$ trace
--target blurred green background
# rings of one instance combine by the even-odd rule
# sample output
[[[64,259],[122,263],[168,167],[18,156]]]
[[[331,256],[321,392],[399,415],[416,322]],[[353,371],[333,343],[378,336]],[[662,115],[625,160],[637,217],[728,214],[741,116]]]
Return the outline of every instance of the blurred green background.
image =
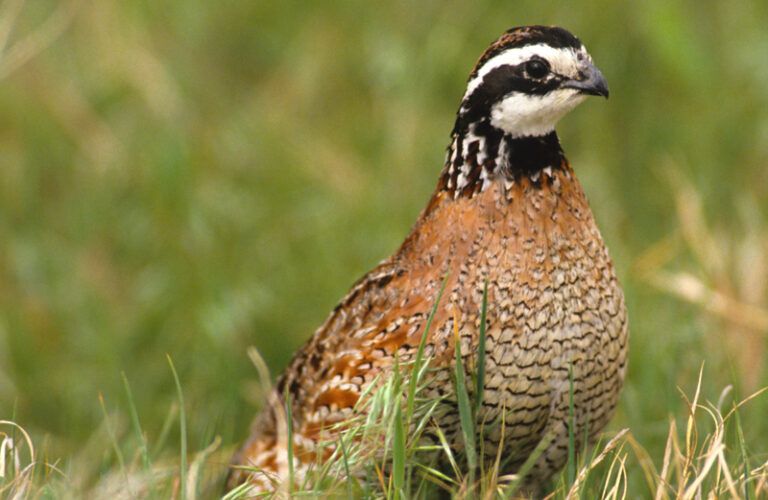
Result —
[[[121,371],[130,381],[139,415],[150,440],[156,437],[176,396],[165,355],[170,353],[178,369],[187,403],[192,449],[201,449],[219,434],[227,447],[244,438],[260,397],[246,347],[257,346],[273,371],[278,373],[354,281],[398,246],[433,190],[468,71],[489,42],[510,26],[535,23],[563,25],[582,39],[611,84],[610,101],[589,100],[559,125],[561,141],[586,190],[625,287],[631,322],[631,358],[628,382],[613,427],[627,426],[658,461],[670,416],[684,408],[678,389],[691,393],[704,362],[704,396],[714,400],[728,383],[742,396],[768,383],[765,365],[768,265],[768,2],[758,0],[735,3],[710,0],[464,2],[262,1],[3,1],[0,7],[0,312],[0,418],[12,418],[28,430],[50,458],[64,464],[84,450],[104,420],[97,394],[103,393],[108,410],[127,416]],[[764,396],[751,403],[742,419],[752,451],[768,452],[768,402]]]

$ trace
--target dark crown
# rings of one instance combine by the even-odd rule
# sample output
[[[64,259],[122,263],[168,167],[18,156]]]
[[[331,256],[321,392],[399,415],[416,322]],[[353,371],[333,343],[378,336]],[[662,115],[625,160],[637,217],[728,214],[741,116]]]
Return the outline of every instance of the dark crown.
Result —
[[[568,31],[560,27],[552,26],[532,25],[534,26],[522,26],[510,28],[488,47],[478,60],[468,78],[473,79],[481,66],[491,58],[507,49],[537,44],[545,44],[555,48],[579,48],[583,45],[580,40]]]

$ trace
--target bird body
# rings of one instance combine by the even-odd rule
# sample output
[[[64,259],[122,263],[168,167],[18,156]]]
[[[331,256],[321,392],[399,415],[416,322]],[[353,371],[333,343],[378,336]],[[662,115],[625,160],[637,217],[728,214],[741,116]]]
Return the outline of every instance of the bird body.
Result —
[[[484,288],[487,282],[485,377],[479,421],[505,425],[489,425],[483,434],[485,459],[493,461],[500,446],[507,473],[515,472],[543,438],[549,440],[530,473],[532,485],[540,485],[562,468],[567,458],[569,423],[573,417],[575,435],[593,437],[606,425],[615,408],[626,371],[627,321],[623,296],[610,259],[582,189],[559,144],[553,125],[588,94],[608,95],[605,83],[580,41],[561,28],[535,27],[512,28],[487,49],[472,72],[453,130],[445,164],[434,194],[399,250],[358,281],[292,361],[278,382],[267,409],[255,421],[251,435],[233,462],[285,477],[287,444],[279,439],[279,415],[286,393],[290,398],[295,454],[299,464],[316,459],[320,442],[332,437],[333,425],[345,422],[361,411],[359,401],[374,381],[392,374],[396,365],[414,359],[431,310],[440,297],[424,349],[434,370],[422,396],[456,402],[451,377],[454,369],[455,331],[459,332],[460,351],[470,367],[477,351]],[[459,413],[449,402],[438,423],[451,444],[459,447]],[[230,477],[230,487],[246,479],[269,490],[271,486],[258,472],[235,471]]]

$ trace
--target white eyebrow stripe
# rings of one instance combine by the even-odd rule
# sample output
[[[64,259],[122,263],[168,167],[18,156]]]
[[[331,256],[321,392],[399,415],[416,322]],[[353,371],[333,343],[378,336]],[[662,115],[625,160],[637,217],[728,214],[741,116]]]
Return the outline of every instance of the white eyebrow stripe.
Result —
[[[574,49],[569,47],[565,48],[554,48],[546,44],[536,44],[522,47],[509,49],[493,57],[484,63],[478,71],[476,76],[468,82],[465,94],[464,99],[471,95],[482,82],[484,77],[493,70],[501,66],[506,65],[514,66],[528,60],[535,55],[537,55],[547,60],[555,67],[559,65],[553,63],[559,60],[564,63],[574,60]]]

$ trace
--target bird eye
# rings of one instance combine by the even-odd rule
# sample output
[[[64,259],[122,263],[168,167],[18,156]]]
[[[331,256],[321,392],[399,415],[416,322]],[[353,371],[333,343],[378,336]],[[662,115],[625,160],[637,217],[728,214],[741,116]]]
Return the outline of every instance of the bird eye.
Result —
[[[550,69],[548,64],[546,61],[539,59],[532,59],[527,62],[525,66],[525,70],[528,75],[532,78],[539,79],[544,77],[548,74]]]

